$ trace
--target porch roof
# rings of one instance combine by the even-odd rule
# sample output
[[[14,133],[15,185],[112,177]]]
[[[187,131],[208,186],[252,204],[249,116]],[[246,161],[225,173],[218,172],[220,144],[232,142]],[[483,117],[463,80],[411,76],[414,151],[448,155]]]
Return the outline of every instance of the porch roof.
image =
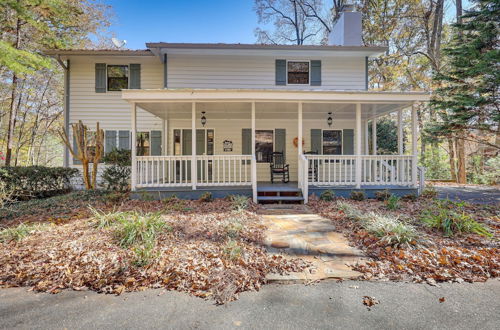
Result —
[[[415,102],[425,102],[430,100],[430,93],[424,92],[351,91],[303,90],[238,89],[144,89],[142,90],[122,90],[122,98],[161,118],[168,119],[172,118],[183,119],[191,119],[191,102],[196,102],[197,112],[206,111],[212,119],[243,119],[250,118],[251,102],[256,103],[257,118],[266,119],[294,118],[297,114],[297,104],[302,101],[304,119],[323,119],[328,112],[333,112],[334,119],[355,119],[355,103],[361,103],[362,111],[362,119],[370,119],[411,106]]]

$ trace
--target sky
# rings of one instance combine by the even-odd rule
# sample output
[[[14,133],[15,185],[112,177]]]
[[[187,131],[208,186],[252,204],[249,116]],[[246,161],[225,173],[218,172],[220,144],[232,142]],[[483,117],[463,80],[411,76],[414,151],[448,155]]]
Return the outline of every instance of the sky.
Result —
[[[198,42],[215,43],[219,42],[226,43],[253,43],[257,40],[254,35],[254,30],[257,26],[257,17],[253,9],[253,0],[141,0],[106,0],[105,3],[111,5],[115,15],[111,29],[118,39],[127,39],[127,47],[131,49],[145,49],[145,42]]]
[[[145,49],[145,42],[163,42],[238,43],[255,43],[256,39],[254,31],[258,24],[258,20],[253,8],[254,0],[104,0],[105,3],[111,5],[115,15],[110,29],[118,39],[127,40],[127,48],[134,49]],[[454,19],[454,7],[447,1],[446,15],[448,19]],[[469,0],[464,0],[464,8],[469,7]]]

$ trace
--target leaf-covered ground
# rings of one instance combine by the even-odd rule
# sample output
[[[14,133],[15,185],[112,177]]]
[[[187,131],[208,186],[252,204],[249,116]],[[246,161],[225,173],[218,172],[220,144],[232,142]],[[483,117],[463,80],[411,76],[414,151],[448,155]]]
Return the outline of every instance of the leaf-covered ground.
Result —
[[[240,291],[257,290],[265,281],[265,276],[271,272],[283,273],[301,270],[307,265],[300,260],[290,260],[268,255],[261,245],[264,229],[260,217],[252,212],[253,204],[248,210],[235,211],[231,201],[221,199],[210,202],[172,200],[168,201],[134,201],[126,199],[111,201],[100,196],[82,201],[68,196],[61,199],[70,211],[66,210],[62,221],[57,203],[45,200],[51,207],[40,207],[38,213],[34,210],[4,214],[0,224],[14,225],[25,219],[31,222],[48,222],[52,224],[32,232],[21,240],[5,240],[0,243],[0,287],[29,286],[35,290],[56,293],[65,288],[120,294],[125,291],[134,291],[149,288],[162,288],[187,292],[200,297],[210,297],[221,303],[235,299]],[[89,203],[103,212],[112,212],[132,210],[145,214],[159,212],[168,230],[163,230],[157,235],[149,264],[139,267],[133,262],[138,256],[133,248],[124,248],[119,245],[113,227],[98,228],[88,208]]]
[[[363,279],[396,280],[433,283],[445,281],[484,281],[491,278],[500,276],[500,220],[498,206],[490,206],[465,204],[462,211],[471,216],[478,222],[488,227],[493,236],[489,238],[470,233],[457,234],[450,237],[445,237],[442,232],[428,227],[421,221],[422,213],[433,206],[434,200],[421,198],[416,201],[401,201],[398,210],[387,210],[386,203],[375,200],[356,201],[348,200],[344,201],[366,213],[371,212],[393,216],[416,229],[419,238],[407,246],[397,247],[389,246],[379,238],[367,232],[357,221],[350,219],[340,210],[335,201],[327,202],[316,199],[312,199],[309,204],[310,208],[333,221],[337,229],[345,234],[349,239],[351,244],[361,249],[372,258],[368,263],[354,267],[358,271],[363,272]]]

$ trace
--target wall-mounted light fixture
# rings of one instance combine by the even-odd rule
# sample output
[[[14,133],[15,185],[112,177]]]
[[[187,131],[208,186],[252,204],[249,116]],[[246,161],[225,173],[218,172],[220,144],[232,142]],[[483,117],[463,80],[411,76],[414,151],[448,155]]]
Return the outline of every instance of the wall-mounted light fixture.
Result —
[[[205,127],[207,120],[205,116],[205,111],[202,111],[201,123],[203,127]]]
[[[328,115],[329,115],[327,119],[327,123],[329,127],[331,127],[333,122],[332,116],[332,112],[329,112]]]

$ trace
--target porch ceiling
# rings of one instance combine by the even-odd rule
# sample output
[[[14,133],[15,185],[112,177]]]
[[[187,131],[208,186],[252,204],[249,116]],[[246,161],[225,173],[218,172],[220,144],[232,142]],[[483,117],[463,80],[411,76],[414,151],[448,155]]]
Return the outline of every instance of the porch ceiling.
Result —
[[[122,98],[163,119],[191,119],[191,112],[192,102],[196,102],[196,109],[197,115],[205,110],[207,117],[214,119],[250,119],[251,113],[251,103],[256,102],[256,119],[292,119],[298,117],[298,103],[303,102],[303,119],[324,119],[328,112],[332,112],[334,119],[341,120],[355,119],[355,103],[361,103],[363,120],[372,118],[410,106],[414,101],[429,101],[429,93],[413,92],[388,92],[354,91],[298,90],[218,90],[180,89],[160,89],[158,90],[122,90]]]
[[[251,119],[251,104],[247,102],[197,102],[196,107],[197,117],[202,111],[206,111],[206,116],[212,119]],[[326,119],[328,112],[332,112],[334,120],[351,120],[355,119],[355,103],[303,103],[303,120]],[[160,118],[165,119],[191,119],[191,102],[141,102],[136,105],[142,109],[147,111]],[[298,103],[268,102],[256,102],[256,119],[294,119],[298,118]],[[362,104],[362,119],[365,120],[411,106],[411,103],[379,103],[375,104]]]

